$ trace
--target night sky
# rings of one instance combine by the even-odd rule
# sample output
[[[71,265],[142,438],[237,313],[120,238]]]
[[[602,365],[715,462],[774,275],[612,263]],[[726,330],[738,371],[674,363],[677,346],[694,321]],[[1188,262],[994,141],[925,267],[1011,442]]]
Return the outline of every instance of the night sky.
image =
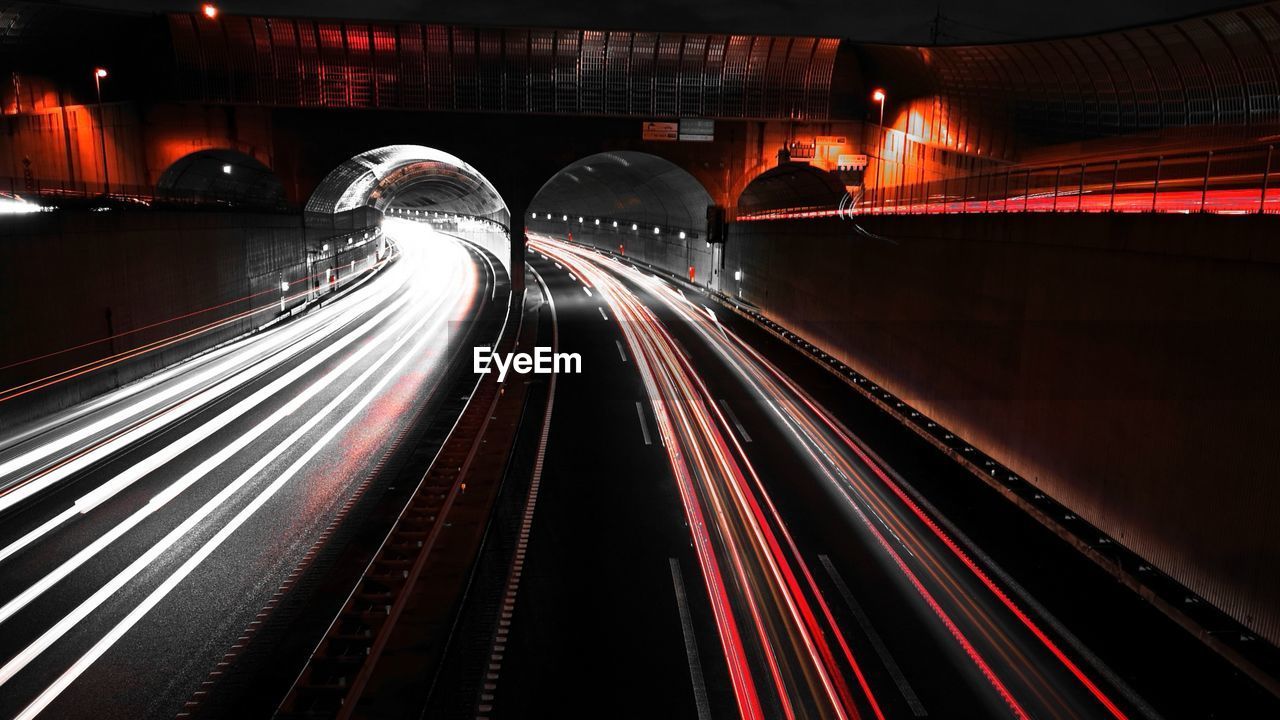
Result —
[[[1041,2],[1029,0],[969,0],[938,3],[934,0],[766,0],[562,0],[476,0],[441,2],[402,0],[257,0],[231,0],[217,4],[226,12],[432,21],[470,24],[705,31],[758,32],[836,36],[866,41],[927,43],[935,12],[941,9],[940,41],[953,43],[1002,41],[1084,33],[1177,18],[1241,4],[1227,0],[1064,0]],[[87,4],[135,10],[177,10],[198,8],[197,0],[84,0]]]

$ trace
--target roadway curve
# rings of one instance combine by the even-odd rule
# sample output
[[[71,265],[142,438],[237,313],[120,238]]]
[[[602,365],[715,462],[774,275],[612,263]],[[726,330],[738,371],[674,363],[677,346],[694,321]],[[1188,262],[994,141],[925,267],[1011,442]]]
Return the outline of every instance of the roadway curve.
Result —
[[[0,440],[0,705],[0,717],[172,718],[269,600],[381,461],[387,442],[435,402],[432,394],[444,375],[451,333],[476,316],[492,295],[493,266],[475,250],[418,226],[394,238],[398,258],[344,295],[288,323],[229,344],[28,428],[6,428]]]

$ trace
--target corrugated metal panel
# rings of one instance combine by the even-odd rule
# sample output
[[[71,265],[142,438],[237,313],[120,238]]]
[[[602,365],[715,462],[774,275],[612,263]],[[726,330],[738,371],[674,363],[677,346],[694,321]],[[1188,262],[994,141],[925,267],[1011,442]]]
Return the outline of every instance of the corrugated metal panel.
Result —
[[[193,25],[193,14],[172,15],[169,23],[184,89],[198,99],[269,105],[347,107],[623,115],[650,117],[702,116],[709,117],[827,119],[838,39],[564,30],[483,29],[437,25],[344,23],[225,15],[212,33]]]

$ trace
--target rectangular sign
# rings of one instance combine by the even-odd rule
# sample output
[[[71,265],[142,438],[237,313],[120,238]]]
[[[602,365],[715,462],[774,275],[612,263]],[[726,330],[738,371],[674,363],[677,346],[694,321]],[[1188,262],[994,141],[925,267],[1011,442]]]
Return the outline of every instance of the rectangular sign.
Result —
[[[838,158],[837,164],[840,169],[848,169],[861,170],[866,168],[868,164],[868,156],[864,154],[840,154]]]
[[[708,142],[714,140],[714,120],[706,119],[694,119],[684,118],[679,121],[679,141]]]
[[[679,139],[679,129],[677,123],[671,122],[644,122],[642,128],[642,139],[652,141],[675,141]]]
[[[815,143],[819,145],[842,145],[847,144],[847,138],[844,136],[822,136],[820,135],[815,138]]]

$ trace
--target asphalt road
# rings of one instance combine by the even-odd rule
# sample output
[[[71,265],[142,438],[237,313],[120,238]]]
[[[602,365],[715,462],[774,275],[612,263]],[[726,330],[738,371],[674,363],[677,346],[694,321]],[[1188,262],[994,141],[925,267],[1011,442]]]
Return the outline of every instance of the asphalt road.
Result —
[[[447,361],[450,337],[490,299],[493,279],[489,264],[472,249],[421,228],[394,236],[400,257],[359,286],[299,318],[204,355],[28,428],[5,428],[0,439],[0,703],[0,717],[101,718],[172,718],[229,650],[382,458],[387,443],[429,402]]]
[[[528,256],[553,293],[559,317],[561,351],[582,354],[583,374],[561,376],[539,502],[500,677],[494,679],[493,718],[605,715],[613,717],[1260,717],[1276,715],[1275,701],[1056,538],[905,431],[897,432],[810,363],[709,300],[602,255],[540,236]]]

